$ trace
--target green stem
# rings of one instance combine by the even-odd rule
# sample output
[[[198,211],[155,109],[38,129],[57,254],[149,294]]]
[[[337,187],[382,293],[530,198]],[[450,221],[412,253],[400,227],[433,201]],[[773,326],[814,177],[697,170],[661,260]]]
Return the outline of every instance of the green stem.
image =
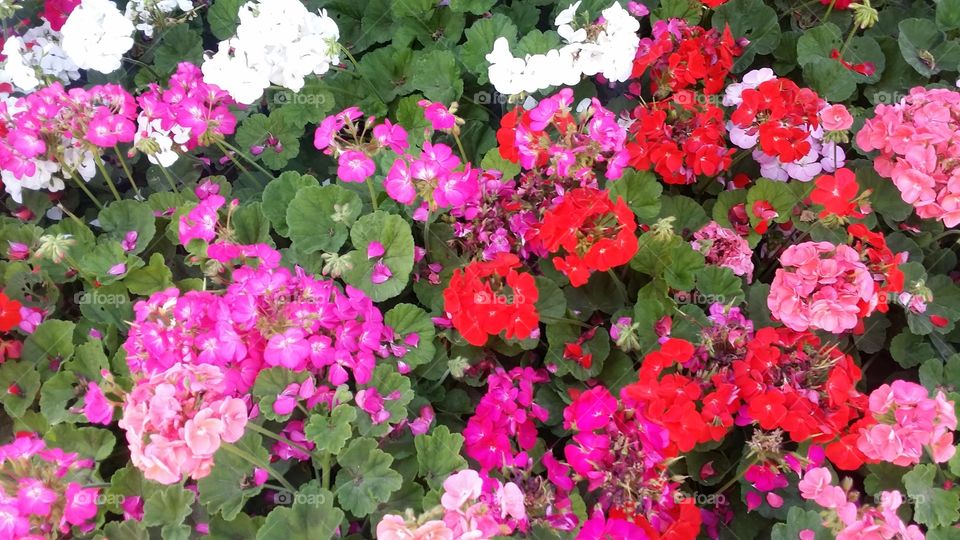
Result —
[[[375,213],[378,209],[378,205],[376,191],[374,187],[372,179],[368,178],[366,181],[370,196],[373,210]]]
[[[330,454],[325,451],[321,460],[321,478],[322,488],[325,490],[329,490],[330,486]]]
[[[107,171],[105,166],[102,160],[98,154],[94,154],[94,159],[98,169],[104,177],[107,184],[110,190],[114,196],[117,201],[121,201],[122,199],[115,185],[112,180],[112,178]]]
[[[459,128],[455,126],[453,134],[454,139],[457,145],[460,155],[464,162],[464,164],[468,163],[468,159],[467,159],[465,151],[459,136],[455,131]]]
[[[117,156],[119,162],[121,166],[124,171],[127,178],[133,187],[135,192],[138,197],[142,198],[140,190],[133,177],[126,161],[123,157],[117,145],[114,145],[114,150]]]
[[[821,25],[826,24],[831,14],[836,2],[836,0],[831,0],[831,1],[823,18],[821,21]]]
[[[341,49],[353,65],[356,73],[358,74],[360,78],[364,80],[373,92],[382,103],[387,103],[379,93],[377,89],[367,77],[359,70],[359,64],[347,48],[341,44],[339,44],[340,49]]]
[[[245,175],[258,185],[260,185],[260,183],[245,166],[235,158],[232,151],[228,149],[224,142],[216,142],[217,146],[232,163],[236,167]]]
[[[86,224],[61,204],[57,203],[57,208],[61,210],[65,214],[73,220],[79,225],[86,227]]]
[[[932,239],[931,243],[936,243],[945,238],[952,235],[960,235],[960,229],[951,229],[939,234]]]
[[[75,176],[72,171],[67,171],[70,178],[74,180],[84,193],[86,194],[99,210],[103,210],[104,208],[102,204],[99,201],[92,193],[83,181]]]
[[[296,489],[280,474],[267,463],[263,462],[244,450],[237,447],[232,444],[224,444],[220,446],[229,452],[243,459],[254,466],[265,470],[279,482],[284,488],[292,493],[296,493]]]
[[[738,482],[743,475],[743,473],[736,475],[713,493],[721,494],[728,489]],[[743,470],[744,474],[751,466],[759,462],[758,457],[754,457],[746,466]]]
[[[297,449],[309,455],[312,451],[303,446],[256,424],[249,422],[246,427],[264,436]]]
[[[234,147],[225,141],[220,141],[220,144],[243,158],[260,172],[268,176],[268,178],[273,178],[273,173],[266,169],[255,160],[244,152]]]
[[[858,29],[858,27],[855,23],[851,28],[851,29],[839,52],[839,56],[842,61],[845,52],[855,34]]]
[[[159,165],[161,171],[174,193],[179,193],[175,180],[170,174],[166,167]]]

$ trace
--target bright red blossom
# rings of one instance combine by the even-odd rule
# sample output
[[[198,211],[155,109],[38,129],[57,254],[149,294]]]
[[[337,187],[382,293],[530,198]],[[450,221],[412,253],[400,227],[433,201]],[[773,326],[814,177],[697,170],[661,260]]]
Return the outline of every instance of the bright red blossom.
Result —
[[[17,301],[9,298],[4,293],[0,292],[0,332],[7,332],[18,326],[21,321],[21,316],[20,312],[21,304]]]
[[[524,339],[529,337],[538,329],[539,317],[535,305],[538,298],[538,292],[532,274],[517,272],[520,262],[518,256],[508,253],[501,253],[491,262],[472,262],[464,269],[456,269],[444,294],[444,308],[456,328],[471,345],[483,346],[489,335],[497,335],[504,331],[507,339]]]

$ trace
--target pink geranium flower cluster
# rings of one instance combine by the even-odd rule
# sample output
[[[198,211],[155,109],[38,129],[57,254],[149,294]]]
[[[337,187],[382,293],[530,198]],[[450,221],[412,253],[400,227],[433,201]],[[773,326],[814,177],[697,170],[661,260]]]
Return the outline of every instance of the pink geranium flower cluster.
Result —
[[[856,136],[856,142],[865,151],[877,150],[881,153],[874,159],[874,167],[879,174],[892,180],[899,190],[904,201],[914,206],[919,217],[939,219],[947,228],[960,224],[960,148],[955,142],[960,132],[960,93],[946,89],[928,89],[917,87],[898,103],[891,105],[881,104],[876,107],[874,117],[867,120]]]
[[[840,333],[856,328],[862,320],[873,312],[879,301],[876,283],[855,249],[845,245],[835,245],[829,242],[804,242],[787,248],[780,257],[782,268],[778,269],[772,282],[767,303],[772,315],[792,330],[803,331],[810,329],[819,329],[834,333]]]
[[[802,497],[807,500],[811,500],[828,511],[825,525],[831,525],[836,539],[841,540],[884,539],[899,538],[905,540],[921,540],[926,536],[917,525],[905,523],[896,512],[904,502],[901,493],[897,491],[883,491],[879,493],[879,505],[874,506],[864,505],[858,507],[844,488],[833,484],[830,471],[823,467],[813,467],[806,471],[798,485]],[[815,537],[814,531],[808,529],[800,532],[800,540],[809,540]]]
[[[515,367],[508,372],[499,367],[488,378],[488,391],[478,404],[464,431],[466,456],[478,461],[483,472],[498,468],[512,466],[522,468],[531,463],[527,452],[533,448],[537,439],[535,420],[545,422],[549,415],[547,410],[534,402],[534,384],[548,381],[547,373],[528,367]]]
[[[294,371],[308,371],[336,386],[347,382],[351,377],[358,385],[369,382],[377,357],[402,356],[407,350],[393,330],[384,324],[382,313],[364,293],[349,286],[343,291],[334,281],[315,279],[299,268],[295,272],[263,264],[256,268],[242,266],[233,272],[232,281],[222,295],[206,291],[192,291],[182,295],[178,289],[168,289],[135,306],[136,318],[125,347],[131,370],[152,373],[164,370],[178,362],[217,365],[223,369],[231,393],[248,391],[261,369],[278,365]]]
[[[215,85],[204,82],[202,73],[198,67],[188,62],[181,62],[170,79],[166,90],[155,84],[150,84],[149,89],[136,98],[140,107],[135,138],[135,147],[146,154],[151,162],[169,166],[177,160],[179,153],[201,146],[209,145],[220,138],[234,133],[237,122],[229,107],[236,104],[227,92]]]
[[[745,276],[748,283],[752,280],[754,265],[752,261],[753,251],[745,239],[733,230],[720,226],[717,222],[712,221],[693,234],[692,247],[704,254],[707,264],[729,268],[735,275]]]
[[[398,154],[403,152],[409,145],[406,132],[402,127],[387,120],[375,125],[375,116],[362,121],[363,113],[358,107],[350,107],[337,114],[326,117],[316,129],[314,137],[314,147],[336,157],[338,161],[338,177],[345,182],[363,182],[372,176],[376,170],[376,165],[371,157],[381,149],[388,148]]]
[[[99,489],[86,487],[94,478],[94,461],[79,458],[77,454],[65,452],[58,448],[47,448],[43,440],[35,433],[21,433],[11,442],[0,447],[0,540],[11,540],[71,537],[71,529],[75,527],[82,532],[90,532],[95,526]]]
[[[377,538],[381,540],[438,540],[471,539],[481,540],[510,535],[517,529],[527,530],[527,518],[524,503],[524,494],[515,483],[505,483],[489,478],[484,479],[475,471],[467,469],[450,475],[444,482],[439,512],[443,514],[441,519],[409,523],[403,517],[396,515],[386,515],[377,526]]]
[[[924,386],[898,379],[891,384],[883,384],[869,395],[869,409],[878,423],[861,430],[856,446],[870,459],[885,461],[901,466],[918,464],[926,449],[935,462],[944,463],[951,459],[956,451],[953,434],[957,427],[957,421],[954,403],[946,399],[943,391],[938,391],[934,398],[930,398]]]
[[[64,178],[91,180],[95,173],[95,159],[99,159],[101,149],[134,141],[136,104],[132,95],[118,85],[110,84],[95,86],[89,89],[73,88],[68,91],[58,82],[12,102],[0,103],[0,166],[7,191],[19,202],[22,189],[46,189],[57,191],[64,188]]]
[[[248,407],[244,400],[228,395],[229,388],[223,373],[217,365],[177,363],[164,371],[150,374],[140,374],[132,391],[126,395],[119,427],[125,429],[132,463],[143,472],[145,478],[165,484],[177,483],[186,477],[199,479],[208,475],[213,465],[213,456],[223,443],[234,443],[242,437],[248,416]]]

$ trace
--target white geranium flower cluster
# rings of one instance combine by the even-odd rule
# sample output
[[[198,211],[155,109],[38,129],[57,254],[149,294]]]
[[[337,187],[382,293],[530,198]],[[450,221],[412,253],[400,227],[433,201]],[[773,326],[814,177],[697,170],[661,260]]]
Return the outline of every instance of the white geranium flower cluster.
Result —
[[[237,102],[249,104],[259,99],[265,88],[273,84],[295,91],[302,89],[305,77],[311,74],[321,75],[327,72],[330,66],[339,62],[339,28],[323,9],[317,13],[310,12],[299,0],[261,0],[248,2],[241,7],[239,13],[240,22],[235,37],[220,43],[218,51],[204,62],[202,69],[205,81],[225,89]]]
[[[135,24],[135,28],[143,33],[148,38],[152,38],[157,21],[165,19],[171,14],[178,11],[186,13],[194,9],[193,0],[130,0],[126,7],[126,17]]]
[[[12,84],[14,90],[25,93],[32,91],[43,83],[45,79],[57,79],[64,83],[78,79],[80,75],[78,66],[69,58],[61,46],[61,34],[51,29],[48,22],[43,25],[29,29],[21,36],[12,36],[5,41],[1,53],[7,58],[0,64],[0,68],[4,73],[6,81]]]
[[[634,60],[639,44],[639,21],[616,2],[602,12],[603,22],[582,28],[575,28],[572,24],[581,2],[579,0],[560,13],[554,23],[566,44],[560,48],[551,50],[544,54],[528,55],[523,58],[514,57],[505,38],[501,37],[495,41],[493,51],[485,57],[490,64],[488,72],[489,79],[499,93],[516,94],[522,92],[533,92],[553,86],[577,84],[583,75],[591,76],[601,74],[609,81],[620,82],[627,80],[631,74]]]
[[[190,139],[191,133],[189,128],[175,124],[168,129],[163,127],[163,120],[158,118],[152,120],[142,113],[138,118],[138,126],[133,145],[145,153],[149,162],[154,164],[158,164],[164,167],[171,167],[178,159],[180,154],[187,151],[186,143]]]
[[[123,56],[133,45],[134,25],[119,10],[112,0],[82,0],[79,6],[74,9],[61,29],[63,49],[79,68],[94,70],[103,73],[110,73],[120,68]]]

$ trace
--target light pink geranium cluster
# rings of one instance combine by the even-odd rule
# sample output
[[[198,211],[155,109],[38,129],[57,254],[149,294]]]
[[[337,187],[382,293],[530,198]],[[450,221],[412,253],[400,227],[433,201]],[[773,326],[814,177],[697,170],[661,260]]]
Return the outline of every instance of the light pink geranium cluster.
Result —
[[[856,142],[864,151],[879,150],[881,154],[874,159],[874,167],[879,174],[892,180],[899,190],[904,201],[914,206],[919,217],[941,220],[948,228],[960,224],[960,147],[955,142],[960,134],[960,93],[946,89],[927,89],[916,87],[898,103],[893,105],[879,104],[875,110],[875,116],[867,121],[857,134]]]
[[[35,433],[21,433],[11,442],[0,447],[0,536],[0,540],[18,540],[30,538],[47,538],[72,537],[71,529],[75,527],[82,532],[90,532],[95,526],[99,489],[83,487],[94,480],[94,461],[79,458],[77,454],[65,452],[58,448],[47,448],[43,440]]]
[[[754,268],[752,260],[753,251],[745,239],[733,230],[720,226],[716,221],[712,221],[693,234],[692,247],[704,254],[707,264],[728,268],[736,275],[746,277],[747,283],[751,281]]]
[[[862,320],[873,312],[879,301],[876,283],[855,249],[845,245],[835,245],[829,242],[804,242],[787,248],[780,257],[782,268],[778,269],[772,282],[767,302],[771,314],[792,330],[803,331],[810,329],[819,329],[834,333],[840,333],[856,328]]]
[[[474,470],[466,469],[451,475],[444,481],[440,507],[436,513],[442,513],[442,519],[408,523],[403,517],[396,515],[386,515],[377,526],[377,538],[381,540],[444,540],[467,539],[481,540],[510,535],[517,529],[526,530],[527,518],[522,490],[512,482],[504,484],[494,479],[484,479]]]
[[[830,471],[823,467],[815,467],[806,471],[798,486],[801,497],[814,502],[830,512],[825,524],[832,524],[837,540],[887,539],[898,538],[905,540],[923,540],[924,534],[917,525],[905,523],[896,512],[903,503],[903,496],[897,491],[884,491],[879,493],[879,505],[875,506],[862,505],[858,507],[843,488],[833,484]],[[812,540],[815,536],[815,531],[808,529],[800,532],[800,540]]]
[[[223,443],[234,443],[242,437],[248,418],[248,407],[244,400],[229,395],[226,380],[220,368],[211,364],[194,365],[177,363],[163,372],[142,375],[137,379],[133,390],[126,395],[119,427],[125,429],[132,463],[143,472],[145,478],[165,484],[177,483],[186,477],[199,479],[208,475],[213,465],[213,456]]]
[[[926,449],[934,461],[941,463],[948,461],[956,452],[953,434],[958,425],[953,402],[946,399],[943,391],[938,391],[934,398],[930,398],[924,386],[898,379],[891,384],[884,384],[871,393],[869,399],[869,409],[878,423],[861,430],[857,443],[858,448],[869,458],[889,462],[903,467],[918,464]]]

